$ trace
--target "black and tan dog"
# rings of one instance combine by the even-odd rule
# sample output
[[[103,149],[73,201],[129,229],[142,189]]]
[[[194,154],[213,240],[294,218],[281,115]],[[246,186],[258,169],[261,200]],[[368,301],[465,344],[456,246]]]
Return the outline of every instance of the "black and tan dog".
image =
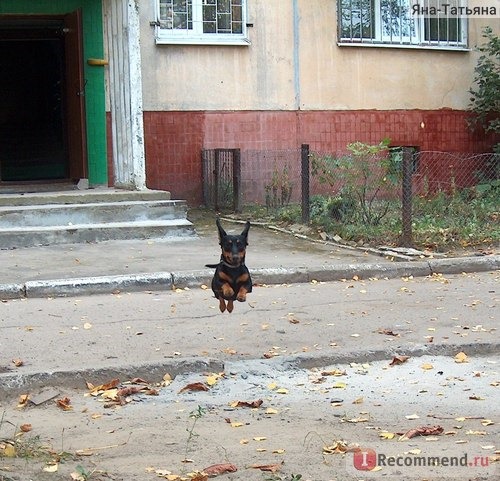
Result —
[[[252,282],[249,271],[245,264],[246,248],[248,244],[248,233],[251,223],[247,221],[243,232],[239,235],[228,235],[222,227],[218,217],[216,223],[219,235],[219,243],[222,250],[220,262],[217,264],[208,264],[205,266],[216,269],[211,286],[215,296],[219,301],[219,307],[221,312],[227,310],[230,314],[233,310],[233,301],[245,302],[247,293],[252,292]]]

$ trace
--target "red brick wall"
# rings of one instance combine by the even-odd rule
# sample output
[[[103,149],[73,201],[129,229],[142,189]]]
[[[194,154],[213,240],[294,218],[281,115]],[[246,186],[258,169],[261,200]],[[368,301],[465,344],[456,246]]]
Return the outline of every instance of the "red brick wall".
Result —
[[[192,205],[202,204],[202,183],[201,150],[215,148],[241,148],[243,158],[245,150],[275,150],[298,149],[303,142],[309,144],[312,151],[327,152],[344,151],[347,144],[354,141],[376,143],[388,136],[394,145],[416,146],[421,150],[430,150],[456,152],[488,152],[495,141],[480,134],[472,134],[466,124],[466,112],[450,110],[424,111],[367,111],[313,111],[189,112],[144,112],[147,187],[154,189],[170,190],[173,199],[185,199]],[[246,166],[247,171],[253,171],[253,175],[258,175],[259,171]]]

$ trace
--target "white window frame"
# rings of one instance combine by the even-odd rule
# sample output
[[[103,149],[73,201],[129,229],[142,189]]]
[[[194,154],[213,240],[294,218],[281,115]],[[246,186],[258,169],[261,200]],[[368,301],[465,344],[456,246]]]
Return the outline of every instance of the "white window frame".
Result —
[[[468,45],[467,32],[468,27],[467,18],[460,17],[459,41],[445,40],[434,41],[425,38],[425,25],[428,18],[421,16],[414,16],[411,21],[415,24],[409,36],[396,35],[393,37],[383,33],[381,0],[375,0],[373,12],[374,22],[374,36],[362,38],[358,37],[342,37],[341,12],[339,6],[337,15],[338,27],[338,46],[345,46],[387,47],[392,48],[407,48],[469,51]],[[410,9],[415,2],[425,6],[435,5],[437,0],[407,0]],[[462,6],[467,6],[467,0],[455,0]],[[343,0],[337,0],[338,5]],[[453,3],[449,0],[444,3]]]
[[[155,28],[155,36],[156,44],[182,44],[205,45],[249,45],[247,18],[247,8],[248,0],[242,0],[242,34],[230,33],[203,33],[202,11],[204,0],[192,0],[193,29],[173,29],[161,28],[160,23],[160,0],[155,0],[155,7],[156,21],[154,22]]]

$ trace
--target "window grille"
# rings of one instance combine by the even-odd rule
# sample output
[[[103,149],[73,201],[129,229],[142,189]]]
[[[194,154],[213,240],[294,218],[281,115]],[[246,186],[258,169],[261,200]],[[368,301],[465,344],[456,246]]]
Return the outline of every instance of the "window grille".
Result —
[[[338,28],[340,45],[361,45],[451,49],[467,49],[467,19],[463,16],[451,13],[459,11],[459,7],[466,7],[465,0],[446,0],[446,12],[441,8],[442,0],[338,0]]]
[[[157,43],[185,43],[220,44],[247,44],[246,7],[247,0],[157,0],[157,14],[156,31]]]

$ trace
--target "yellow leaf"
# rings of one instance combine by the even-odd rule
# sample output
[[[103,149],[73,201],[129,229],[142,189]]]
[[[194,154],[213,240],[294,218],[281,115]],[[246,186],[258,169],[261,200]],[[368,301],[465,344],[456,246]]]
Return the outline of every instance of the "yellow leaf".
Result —
[[[91,323],[87,322],[85,324],[84,322],[83,328],[87,330],[91,329],[93,327]]]
[[[273,408],[267,408],[265,413],[270,415],[274,414],[278,414],[279,411]]]
[[[276,449],[278,450],[273,450],[273,454],[284,454],[286,452],[285,449]]]
[[[118,390],[117,388],[112,388],[114,389],[109,389],[102,392],[101,395],[104,398],[108,398],[112,400],[115,400],[117,396]]]
[[[277,388],[277,384],[274,382],[273,382],[268,385],[268,389],[273,390]]]
[[[485,426],[494,425],[494,422],[488,419],[483,419],[481,422],[482,425]]]
[[[362,397],[360,397],[356,399],[351,403],[356,404],[362,404],[364,402],[364,398]]]
[[[289,391],[287,389],[283,388],[280,388],[275,391],[275,392],[281,394],[288,394]]]
[[[454,359],[456,363],[464,363],[468,362],[468,357],[464,352],[460,352],[456,355],[455,355]]]
[[[432,370],[434,368],[432,364],[429,363],[425,363],[421,365],[421,369],[426,370]]]
[[[244,423],[240,422],[232,422],[231,425],[231,427],[236,428],[244,426]]]
[[[268,450],[264,448],[258,448],[257,447],[256,452],[265,452]]]
[[[395,433],[385,431],[381,431],[379,434],[379,437],[382,439],[392,439],[395,437]]]
[[[459,417],[455,418],[456,421],[461,422],[465,421],[465,417]]]
[[[58,471],[58,464],[56,463],[52,464],[50,464],[43,468],[43,471],[53,473]]]
[[[341,382],[336,382],[336,383],[332,385],[332,388],[340,389],[344,389],[346,388],[346,384]]]
[[[239,443],[243,445],[245,445],[249,443],[249,440],[247,439],[241,439]]]
[[[6,457],[15,457],[16,455],[16,450],[14,446],[10,444],[6,444],[4,449],[3,450],[3,455]]]
[[[220,376],[216,374],[214,374],[207,377],[206,382],[209,386],[212,386],[216,384],[220,378]]]
[[[267,437],[261,436],[256,436],[258,437],[254,437],[253,440],[256,441],[262,441],[267,440]]]
[[[413,450],[408,451],[408,455],[409,454],[417,455],[421,453],[421,450],[417,448],[415,449],[411,449]]]

